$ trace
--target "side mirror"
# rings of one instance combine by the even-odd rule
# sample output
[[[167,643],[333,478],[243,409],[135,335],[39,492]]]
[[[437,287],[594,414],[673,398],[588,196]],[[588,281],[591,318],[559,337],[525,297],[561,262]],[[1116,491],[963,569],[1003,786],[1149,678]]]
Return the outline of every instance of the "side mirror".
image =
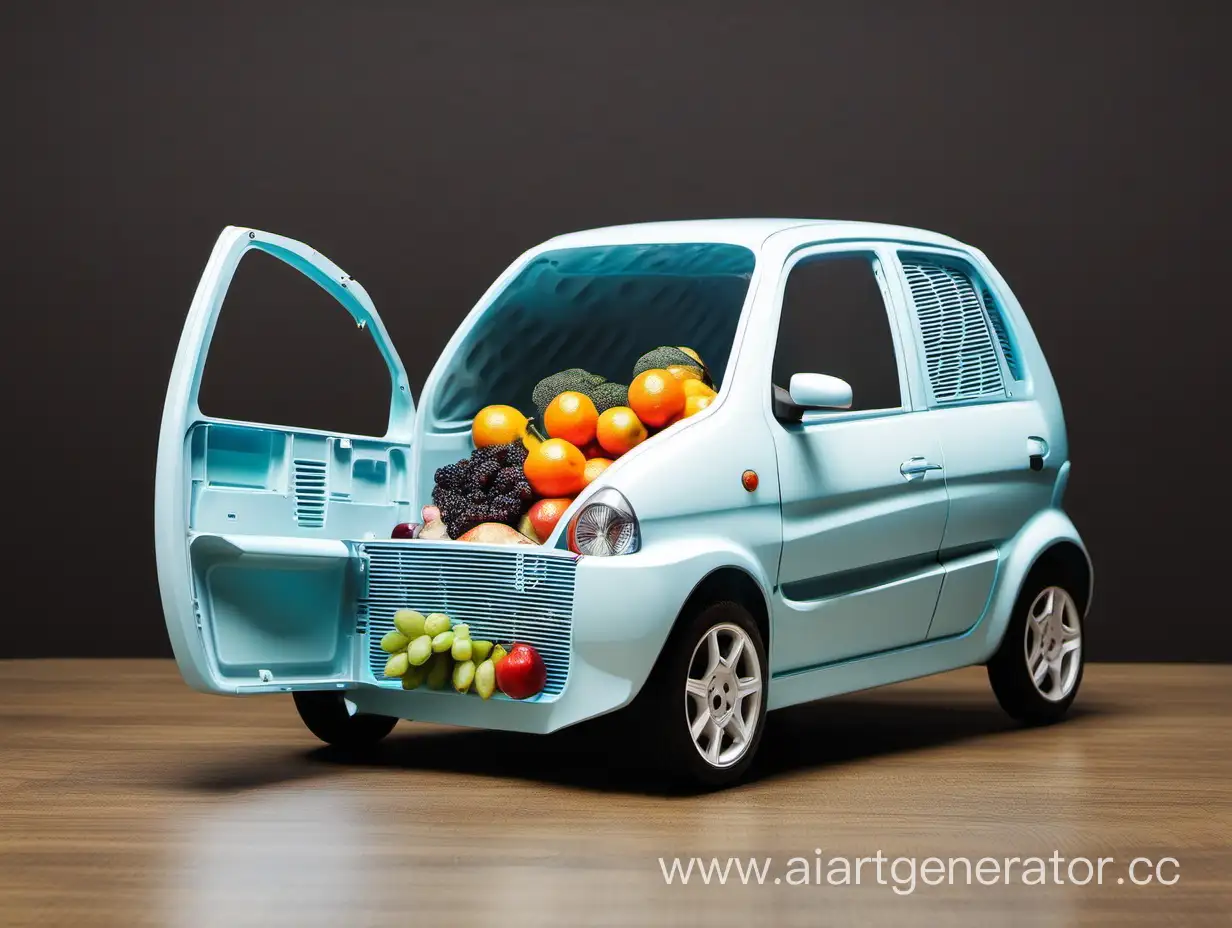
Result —
[[[852,402],[852,387],[844,380],[834,376],[818,373],[797,373],[792,376],[789,385],[789,392],[792,402],[800,407],[807,408],[850,409]]]

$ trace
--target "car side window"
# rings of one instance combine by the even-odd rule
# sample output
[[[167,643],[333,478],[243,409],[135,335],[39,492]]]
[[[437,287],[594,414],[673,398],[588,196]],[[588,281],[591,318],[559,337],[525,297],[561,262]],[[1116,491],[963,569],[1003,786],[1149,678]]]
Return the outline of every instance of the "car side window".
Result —
[[[902,406],[899,370],[888,310],[874,270],[874,255],[862,254],[824,254],[805,258],[791,269],[785,286],[772,374],[773,384],[787,390],[793,373],[825,373],[846,380],[852,388],[852,410],[894,410]]]
[[[283,262],[258,250],[250,250],[243,256],[229,285],[206,361],[200,395],[201,411],[211,416],[373,436],[385,435],[388,424],[391,388],[390,372],[375,342],[326,291]]]
[[[910,297],[915,327],[920,340],[932,406],[998,401],[1007,397],[1007,381],[1021,380],[1023,375],[1016,340],[1000,306],[988,286],[966,262],[947,256],[902,252],[899,257]]]

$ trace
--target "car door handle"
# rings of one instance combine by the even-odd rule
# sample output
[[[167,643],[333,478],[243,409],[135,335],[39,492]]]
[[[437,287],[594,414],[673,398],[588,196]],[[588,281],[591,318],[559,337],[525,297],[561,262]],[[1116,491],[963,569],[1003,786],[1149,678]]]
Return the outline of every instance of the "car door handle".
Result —
[[[941,464],[931,462],[921,456],[916,456],[900,464],[900,473],[906,480],[920,479],[927,471],[943,469]]]
[[[1045,460],[1049,453],[1049,449],[1048,442],[1043,438],[1039,436],[1029,436],[1027,441],[1028,451],[1028,457],[1030,469],[1034,471],[1039,471],[1043,470]]]

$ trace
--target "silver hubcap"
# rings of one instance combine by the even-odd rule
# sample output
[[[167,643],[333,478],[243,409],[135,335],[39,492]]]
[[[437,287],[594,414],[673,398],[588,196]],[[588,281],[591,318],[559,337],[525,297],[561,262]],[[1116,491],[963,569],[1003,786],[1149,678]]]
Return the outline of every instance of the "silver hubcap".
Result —
[[[696,748],[708,763],[716,767],[726,767],[738,762],[752,743],[759,717],[763,690],[762,674],[753,640],[739,625],[723,623],[711,628],[701,639],[693,652],[685,688],[686,721]]]
[[[1027,615],[1024,646],[1027,667],[1037,691],[1049,701],[1060,701],[1070,694],[1076,682],[1081,664],[1082,643],[1080,618],[1074,599],[1063,589],[1051,585],[1041,591],[1032,604]]]

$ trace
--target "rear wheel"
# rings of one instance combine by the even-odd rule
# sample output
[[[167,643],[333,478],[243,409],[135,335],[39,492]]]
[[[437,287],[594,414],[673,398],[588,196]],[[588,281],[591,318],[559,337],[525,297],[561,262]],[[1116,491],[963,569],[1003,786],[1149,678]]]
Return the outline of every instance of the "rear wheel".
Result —
[[[987,665],[990,683],[1000,704],[1013,718],[1032,724],[1044,724],[1056,721],[1065,715],[1077,694],[1084,671],[1082,616],[1075,597],[1062,578],[1046,574],[1030,578],[1021,592],[1001,645]]]
[[[751,614],[736,602],[720,602],[701,609],[673,633],[640,699],[643,711],[637,716],[662,747],[671,773],[698,784],[716,788],[740,781],[751,764],[761,740],[765,722],[768,669],[764,641]]]
[[[293,693],[294,702],[301,719],[309,730],[319,739],[329,745],[346,749],[354,749],[368,747],[378,742],[391,732],[399,719],[392,717],[353,713],[342,693],[337,691],[298,691]]]

